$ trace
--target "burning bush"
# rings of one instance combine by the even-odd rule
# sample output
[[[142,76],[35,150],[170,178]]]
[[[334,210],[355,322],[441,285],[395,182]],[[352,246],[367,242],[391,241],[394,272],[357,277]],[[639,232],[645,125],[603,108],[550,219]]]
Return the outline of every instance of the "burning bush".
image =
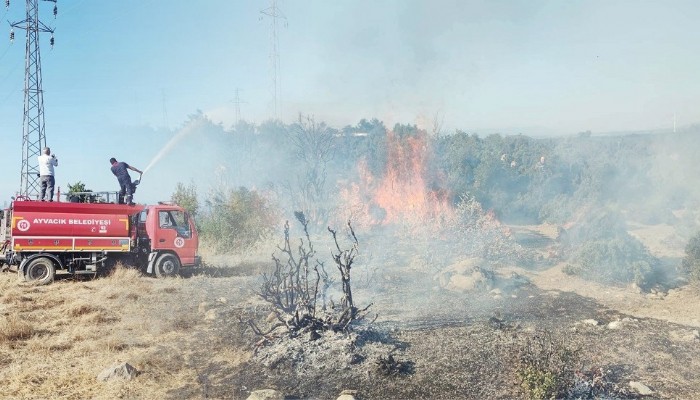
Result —
[[[441,185],[439,175],[432,167],[433,150],[427,133],[414,127],[403,127],[399,125],[386,135],[386,161],[383,172],[377,173],[371,166],[372,160],[363,161],[358,164],[359,181],[340,191],[344,204],[340,207],[352,213],[354,221],[358,222],[360,226],[385,225],[399,223],[415,226],[424,226],[428,224],[437,227],[446,219],[450,217],[453,209],[448,191]]]

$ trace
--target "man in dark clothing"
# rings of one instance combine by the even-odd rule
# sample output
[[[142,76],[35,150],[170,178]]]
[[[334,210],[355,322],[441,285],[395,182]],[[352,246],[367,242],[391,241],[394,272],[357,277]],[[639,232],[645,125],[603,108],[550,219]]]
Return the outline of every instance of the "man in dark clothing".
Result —
[[[133,192],[133,188],[131,178],[128,172],[129,169],[142,174],[142,171],[123,162],[119,162],[114,158],[110,159],[112,173],[116,176],[120,185],[119,199],[120,204],[122,196],[124,196],[124,202],[130,205],[134,205],[132,200]]]

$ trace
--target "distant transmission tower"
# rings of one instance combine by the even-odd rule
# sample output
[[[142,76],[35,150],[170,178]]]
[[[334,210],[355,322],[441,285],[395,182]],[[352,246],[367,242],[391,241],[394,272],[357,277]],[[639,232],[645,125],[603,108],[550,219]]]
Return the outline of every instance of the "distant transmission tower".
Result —
[[[280,89],[280,66],[279,47],[277,31],[277,20],[282,19],[286,22],[286,17],[277,6],[277,0],[271,0],[271,6],[261,11],[262,14],[271,17],[271,47],[270,58],[272,70],[273,82],[273,92],[274,114],[275,119],[279,119],[279,115],[280,101],[279,97]]]
[[[26,0],[26,19],[11,24],[10,40],[14,41],[14,28],[26,30],[25,74],[24,91],[24,105],[22,155],[21,184],[19,194],[34,197],[39,194],[39,173],[37,156],[41,153],[42,148],[46,145],[42,83],[41,62],[39,40],[39,32],[51,33],[50,46],[54,47],[54,30],[39,20],[38,13],[38,0]],[[57,14],[57,6],[54,4],[53,13],[55,18]],[[10,1],[6,0],[5,5],[9,8]],[[41,0],[56,3],[58,0]]]
[[[247,102],[241,100],[240,97],[240,89],[236,87],[235,94],[235,98],[233,101],[235,108],[235,124],[238,124],[241,120],[241,114],[240,105],[242,104],[246,104]]]

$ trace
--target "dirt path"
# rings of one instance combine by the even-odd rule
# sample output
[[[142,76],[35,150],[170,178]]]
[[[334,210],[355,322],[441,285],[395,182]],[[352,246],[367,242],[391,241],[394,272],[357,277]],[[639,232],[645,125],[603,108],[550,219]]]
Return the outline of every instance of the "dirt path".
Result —
[[[611,309],[640,318],[652,318],[695,327],[700,327],[700,289],[687,286],[668,290],[667,294],[640,293],[635,287],[614,287],[585,280],[581,278],[565,274],[562,270],[564,263],[543,271],[532,271],[519,268],[513,268],[514,271],[528,277],[534,285],[543,290],[552,290],[575,293],[581,296],[590,298]]]
[[[534,285],[543,290],[570,292],[592,299],[604,306],[640,318],[651,318],[700,328],[700,288],[687,285],[669,285],[678,287],[667,289],[661,289],[656,293],[644,293],[635,287],[616,287],[597,283],[564,273],[562,269],[567,264],[561,263],[545,270],[535,271],[514,267],[512,270],[528,277]],[[674,269],[684,255],[684,241],[672,226],[663,224],[651,226],[631,223],[629,233],[643,243],[653,255],[665,261],[665,268],[670,276],[675,274]],[[513,231],[522,235],[526,238],[541,238],[543,242],[531,246],[546,253],[546,246],[555,242],[557,235],[556,225],[541,225],[519,226],[512,227]]]

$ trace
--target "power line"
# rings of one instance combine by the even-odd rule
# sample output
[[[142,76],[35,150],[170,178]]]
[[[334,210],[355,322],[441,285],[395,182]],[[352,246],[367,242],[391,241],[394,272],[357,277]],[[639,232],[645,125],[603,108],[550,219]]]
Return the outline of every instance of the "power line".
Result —
[[[271,0],[271,6],[265,9],[260,11],[263,15],[271,17],[271,32],[270,36],[271,42],[270,58],[272,71],[273,101],[274,109],[274,115],[275,119],[279,119],[280,98],[280,66],[279,47],[277,31],[277,20],[282,18],[285,22],[285,27],[287,19],[286,17],[277,6],[277,0]]]
[[[62,10],[62,15],[64,15],[68,14],[74,10],[79,6],[87,0],[81,0],[83,1],[74,2],[71,7],[70,7],[66,10]]]

